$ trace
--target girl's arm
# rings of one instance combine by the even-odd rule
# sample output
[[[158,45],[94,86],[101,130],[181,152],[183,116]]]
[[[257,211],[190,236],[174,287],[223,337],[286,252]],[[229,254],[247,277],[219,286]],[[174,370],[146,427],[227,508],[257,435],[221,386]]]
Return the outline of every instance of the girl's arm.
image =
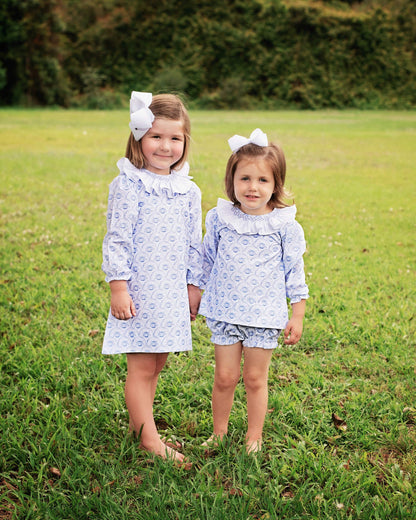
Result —
[[[303,321],[305,313],[306,304],[306,300],[309,296],[308,287],[305,281],[305,277],[303,257],[306,247],[303,230],[301,226],[296,221],[287,226],[282,236],[283,261],[285,273],[286,294],[290,301],[292,308],[292,315],[286,326],[284,333],[285,340],[285,344],[292,345],[296,344],[300,340],[303,330]]]
[[[301,301],[292,304],[292,316],[287,325],[284,332],[284,343],[289,345],[293,345],[297,343],[300,339],[302,334],[303,328],[303,321],[305,313],[306,304],[306,300],[302,299]]]
[[[201,299],[201,291],[198,287],[191,284],[188,284],[187,288],[188,290],[188,295],[190,311],[190,315],[191,321],[195,320],[198,313],[198,311]]]
[[[201,290],[199,289],[202,272],[202,253],[201,249],[202,235],[202,223],[201,194],[199,188],[196,188],[191,195],[189,207],[190,209],[189,226],[190,242],[188,260],[187,280],[188,294],[191,321],[195,320],[198,313],[201,297]]]
[[[207,213],[205,225],[206,225],[206,233],[203,242],[203,253],[202,274],[201,287],[205,288],[208,282],[217,254],[219,240],[218,227],[219,223],[215,208]]]
[[[130,181],[124,176],[120,174],[110,185],[107,216],[107,233],[103,242],[103,261],[102,268],[106,275],[106,281],[109,282],[111,293],[111,313],[116,319],[126,320],[136,315],[136,310],[127,288],[127,282],[130,278],[133,246],[132,239],[134,226],[137,219],[137,199],[131,189]]]
[[[113,280],[129,280],[131,276],[131,266],[133,254],[133,230],[138,218],[138,205],[137,196],[131,186],[131,181],[124,175],[120,175],[111,183],[109,192],[107,216],[107,232],[104,238],[103,245],[103,258],[102,269],[106,275],[105,281],[109,282]]]

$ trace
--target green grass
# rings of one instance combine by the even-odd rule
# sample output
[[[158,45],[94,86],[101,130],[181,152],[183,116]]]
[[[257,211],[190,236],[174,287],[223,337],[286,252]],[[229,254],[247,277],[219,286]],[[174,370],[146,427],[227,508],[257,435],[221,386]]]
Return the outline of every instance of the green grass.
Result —
[[[128,134],[126,111],[100,112],[4,109],[0,111],[0,211],[1,215],[0,298],[1,366],[0,397],[0,519],[147,519],[232,520],[287,519],[416,519],[415,214],[416,112],[192,112],[193,140],[190,160],[193,177],[202,189],[204,214],[223,195],[223,173],[229,153],[227,139],[236,132],[247,136],[258,126],[283,145],[288,162],[287,185],[294,193],[300,221],[307,237],[306,272],[311,294],[302,341],[293,348],[282,347],[275,353],[270,371],[270,395],[263,454],[252,458],[243,453],[246,422],[244,389],[239,384],[228,438],[216,451],[206,454],[199,444],[211,433],[210,396],[214,370],[213,350],[202,318],[193,325],[194,351],[189,355],[171,356],[159,384],[154,410],[160,428],[186,442],[184,451],[195,465],[187,472],[142,452],[127,433],[128,418],[123,393],[126,365],[124,357],[103,357],[100,352],[110,295],[100,270],[108,184],[117,173],[115,162],[123,155]],[[347,429],[335,428],[332,413],[344,419]]]

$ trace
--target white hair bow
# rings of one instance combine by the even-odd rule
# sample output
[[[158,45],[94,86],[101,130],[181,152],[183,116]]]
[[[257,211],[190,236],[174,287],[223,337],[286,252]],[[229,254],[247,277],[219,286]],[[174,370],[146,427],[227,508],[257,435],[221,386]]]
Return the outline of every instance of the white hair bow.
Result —
[[[254,144],[263,147],[268,146],[267,135],[258,128],[251,133],[249,139],[239,135],[235,135],[228,140],[229,145],[232,151],[232,152],[236,152],[243,146],[250,144]]]
[[[149,129],[150,129],[155,118],[151,110],[148,108],[152,101],[152,93],[132,91],[130,102],[130,121],[129,126],[136,141],[140,140]]]

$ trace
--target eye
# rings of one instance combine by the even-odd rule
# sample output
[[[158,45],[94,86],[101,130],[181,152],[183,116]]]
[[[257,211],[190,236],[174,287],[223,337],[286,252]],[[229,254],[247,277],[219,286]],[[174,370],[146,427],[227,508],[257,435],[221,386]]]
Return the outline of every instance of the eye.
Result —
[[[271,182],[266,178],[260,178],[260,182],[265,183]]]

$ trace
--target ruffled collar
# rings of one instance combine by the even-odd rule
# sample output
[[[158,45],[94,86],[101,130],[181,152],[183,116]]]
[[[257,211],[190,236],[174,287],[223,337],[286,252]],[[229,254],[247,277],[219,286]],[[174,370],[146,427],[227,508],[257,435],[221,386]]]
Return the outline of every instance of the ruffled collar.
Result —
[[[176,194],[183,194],[189,191],[192,185],[191,177],[189,175],[189,164],[186,162],[180,170],[172,170],[171,174],[167,175],[160,175],[149,171],[145,169],[138,169],[126,157],[122,157],[117,163],[120,173],[124,173],[128,178],[135,182],[141,181],[147,193],[154,193],[158,195],[165,193],[170,199]]]
[[[296,212],[296,205],[283,208],[276,208],[271,212],[264,215],[250,215],[243,212],[231,202],[223,199],[218,199],[217,206],[217,212],[219,220],[229,228],[240,234],[253,234],[266,235],[275,233],[281,229],[284,224],[295,220]]]

